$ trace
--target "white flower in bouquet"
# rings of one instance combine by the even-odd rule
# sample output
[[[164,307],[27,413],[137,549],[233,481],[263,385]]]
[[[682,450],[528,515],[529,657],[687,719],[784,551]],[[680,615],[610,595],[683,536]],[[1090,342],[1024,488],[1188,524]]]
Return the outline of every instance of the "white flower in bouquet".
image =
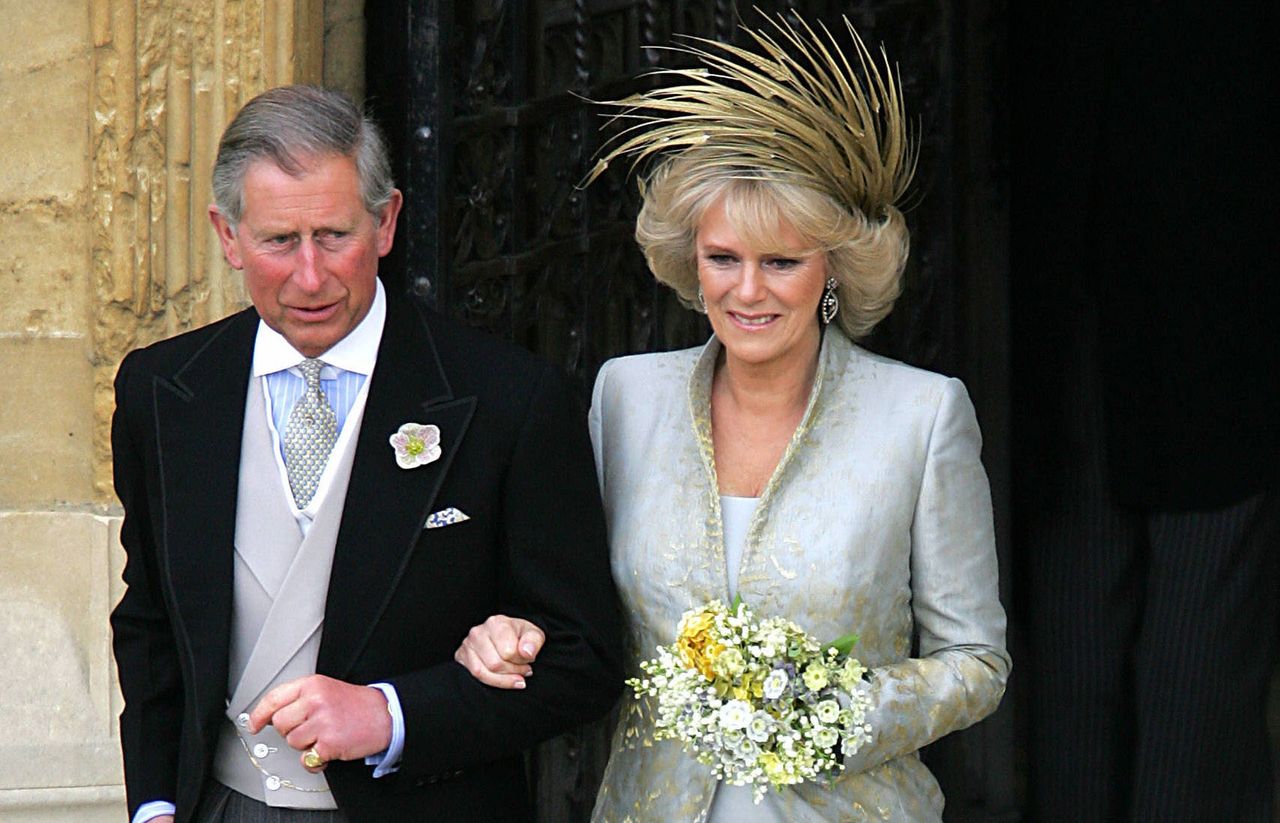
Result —
[[[763,687],[763,696],[769,700],[776,700],[782,693],[788,684],[789,680],[785,671],[780,669],[775,669],[769,673],[764,682]]]
[[[757,711],[752,717],[750,722],[746,729],[746,733],[750,739],[760,743],[767,742],[772,734],[775,725],[773,720],[765,711]]]
[[[731,700],[719,709],[719,722],[722,727],[731,730],[741,730],[747,728],[752,718],[752,708],[750,704],[741,700]]]
[[[825,724],[832,724],[836,722],[840,712],[840,707],[838,702],[832,699],[828,699],[820,702],[815,706],[815,713],[820,721]]]
[[[809,665],[804,672],[803,679],[806,686],[813,691],[818,691],[824,688],[828,685],[829,679],[827,668],[819,661]]]

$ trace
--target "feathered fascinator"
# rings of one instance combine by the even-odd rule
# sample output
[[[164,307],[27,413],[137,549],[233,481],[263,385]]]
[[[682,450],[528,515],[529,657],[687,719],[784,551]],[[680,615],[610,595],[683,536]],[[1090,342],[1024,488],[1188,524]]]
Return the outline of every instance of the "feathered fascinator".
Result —
[[[780,15],[768,20],[773,32],[742,28],[763,53],[703,38],[687,37],[690,44],[667,47],[697,59],[704,67],[655,71],[655,75],[680,77],[686,82],[603,103],[621,109],[614,119],[637,120],[612,139],[586,181],[594,181],[616,157],[631,156],[633,168],[648,157],[693,151],[710,166],[722,166],[738,178],[777,177],[825,193],[848,209],[876,219],[901,199],[915,171],[918,147],[909,139],[899,76],[881,47],[882,70],[846,16],[843,21],[851,36],[858,72],[825,25],[818,23],[821,35],[801,19],[797,28]]]

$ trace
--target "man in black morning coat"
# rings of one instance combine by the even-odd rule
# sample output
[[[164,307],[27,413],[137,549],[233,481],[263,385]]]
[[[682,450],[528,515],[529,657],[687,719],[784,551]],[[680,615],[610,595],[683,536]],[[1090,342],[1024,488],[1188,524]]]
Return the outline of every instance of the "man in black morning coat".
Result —
[[[140,820],[260,820],[279,812],[287,821],[522,820],[531,817],[522,752],[537,742],[606,712],[621,687],[619,614],[608,568],[605,529],[583,414],[565,381],[549,364],[386,293],[376,279],[377,261],[390,250],[400,203],[375,129],[343,95],[305,87],[285,87],[260,94],[238,114],[221,143],[210,215],[230,265],[242,271],[255,308],[130,354],[119,369],[112,439],[117,492],[124,506],[125,595],[111,617],[125,707],[120,722],[130,816]],[[470,627],[496,612],[526,617],[549,635],[526,690],[501,692],[479,684],[451,657]]]

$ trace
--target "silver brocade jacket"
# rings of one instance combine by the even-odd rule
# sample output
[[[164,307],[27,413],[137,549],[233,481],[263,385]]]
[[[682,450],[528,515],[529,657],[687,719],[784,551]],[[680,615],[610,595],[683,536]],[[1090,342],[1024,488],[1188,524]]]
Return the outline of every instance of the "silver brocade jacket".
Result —
[[[919,747],[990,715],[1000,701],[1011,664],[1004,646],[1005,616],[997,597],[997,569],[989,485],[980,461],[980,434],[972,405],[961,382],[868,353],[831,328],[824,336],[817,375],[806,412],[762,497],[748,531],[738,584],[742,598],[761,616],[784,615],[824,641],[851,632],[860,635],[854,654],[871,669],[873,741],[846,761],[846,769],[831,786],[805,785],[782,792],[781,806],[788,821],[849,820],[926,821],[939,820],[944,802],[936,781],[917,756]],[[619,358],[604,365],[595,385],[590,422],[609,526],[612,568],[629,622],[628,674],[660,644],[670,644],[683,611],[728,596],[720,509],[711,435],[709,388],[720,345],[714,338],[702,349]],[[717,785],[710,768],[698,763],[674,741],[654,741],[653,702],[635,700],[628,689],[593,819],[599,821],[704,821]],[[910,658],[913,636],[918,636],[920,657]]]

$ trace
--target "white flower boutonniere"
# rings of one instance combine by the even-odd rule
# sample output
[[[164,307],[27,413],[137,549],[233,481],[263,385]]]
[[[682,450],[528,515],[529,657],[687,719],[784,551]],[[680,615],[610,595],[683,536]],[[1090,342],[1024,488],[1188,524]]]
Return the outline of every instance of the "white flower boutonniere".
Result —
[[[390,438],[390,444],[394,447],[397,464],[403,469],[411,469],[434,462],[441,456],[440,433],[437,426],[412,423],[405,423]]]

